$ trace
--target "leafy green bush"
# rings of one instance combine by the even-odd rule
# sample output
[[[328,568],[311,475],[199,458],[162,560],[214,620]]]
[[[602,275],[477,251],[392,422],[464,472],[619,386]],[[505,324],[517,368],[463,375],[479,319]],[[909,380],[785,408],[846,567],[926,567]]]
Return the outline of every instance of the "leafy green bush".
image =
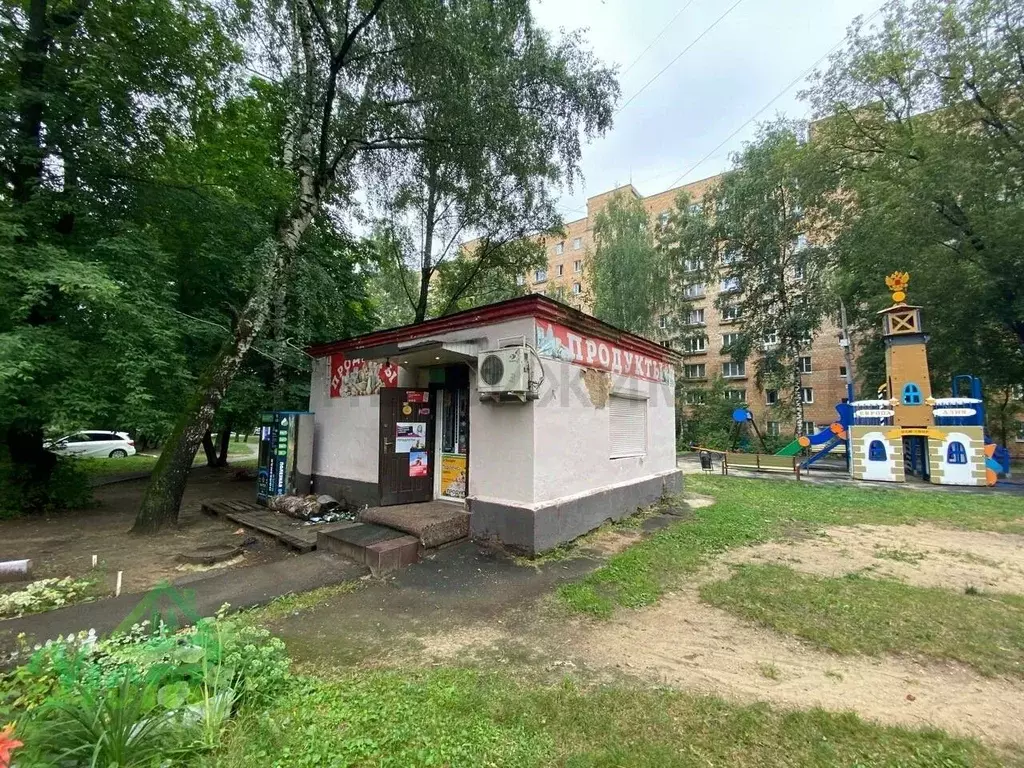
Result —
[[[215,747],[228,720],[242,709],[267,706],[281,693],[288,679],[289,662],[282,642],[263,630],[219,617],[202,620],[195,626],[174,633],[162,625],[153,630],[146,621],[128,631],[102,640],[91,631],[20,650],[13,661],[26,661],[0,677],[0,722],[16,719],[25,743],[18,765],[149,765],[158,756],[188,755]]]
[[[34,476],[31,468],[14,464],[9,460],[6,450],[0,450],[0,519],[12,518],[26,513],[49,512],[89,507],[94,501],[88,475],[71,458],[59,457],[47,481],[41,484]]]

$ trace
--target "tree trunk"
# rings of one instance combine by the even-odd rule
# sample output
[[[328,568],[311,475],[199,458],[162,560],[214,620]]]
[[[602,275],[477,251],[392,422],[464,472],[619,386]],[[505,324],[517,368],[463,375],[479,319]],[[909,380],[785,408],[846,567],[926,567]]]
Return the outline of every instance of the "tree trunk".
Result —
[[[804,403],[802,397],[802,374],[801,370],[799,350],[797,350],[794,360],[793,373],[794,402],[795,424],[795,434],[800,436],[803,425],[804,417]]]
[[[14,479],[20,485],[23,498],[36,496],[35,490],[46,488],[57,461],[57,456],[43,447],[43,430],[42,423],[35,419],[16,419],[7,427],[5,439],[8,455],[14,472]]]
[[[219,451],[217,457],[217,466],[227,466],[228,462],[228,452],[231,439],[231,433],[232,429],[230,419],[222,429],[219,436]]]
[[[275,343],[275,354],[271,362],[271,390],[272,396],[271,407],[274,411],[282,408],[284,397],[285,377],[282,359],[284,354],[286,327],[286,301],[287,289],[283,276],[278,282],[272,298],[271,311],[271,323],[273,339]]]
[[[424,239],[420,259],[421,271],[419,292],[415,315],[415,322],[420,323],[424,321],[427,314],[430,283],[434,268],[433,259],[433,243],[434,233],[437,221],[436,217],[438,200],[437,179],[437,167],[432,164],[428,167],[427,186],[427,200],[425,208],[424,231]]]
[[[207,461],[207,466],[212,468],[217,466],[217,452],[213,442],[211,433],[208,428],[204,433],[202,439],[202,445]]]
[[[287,222],[276,240],[268,240],[259,248],[263,255],[264,264],[249,298],[238,319],[232,336],[224,345],[201,379],[198,389],[189,405],[179,417],[151,476],[132,530],[141,533],[155,533],[168,524],[176,524],[189,470],[199,446],[211,424],[227,389],[267,318],[273,286],[284,270],[284,259],[292,253],[312,219],[316,206],[316,198],[303,195],[299,208]]]

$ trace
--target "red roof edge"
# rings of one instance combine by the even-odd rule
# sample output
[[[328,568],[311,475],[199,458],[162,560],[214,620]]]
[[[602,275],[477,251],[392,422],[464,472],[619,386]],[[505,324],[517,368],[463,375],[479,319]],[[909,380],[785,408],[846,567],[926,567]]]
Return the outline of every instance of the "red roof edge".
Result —
[[[677,352],[650,340],[617,328],[569,306],[540,294],[529,294],[414,324],[389,329],[308,347],[306,352],[313,357],[322,357],[341,352],[348,353],[385,344],[400,342],[525,317],[555,322],[587,335],[613,342],[626,349],[665,362],[678,363],[682,358]]]

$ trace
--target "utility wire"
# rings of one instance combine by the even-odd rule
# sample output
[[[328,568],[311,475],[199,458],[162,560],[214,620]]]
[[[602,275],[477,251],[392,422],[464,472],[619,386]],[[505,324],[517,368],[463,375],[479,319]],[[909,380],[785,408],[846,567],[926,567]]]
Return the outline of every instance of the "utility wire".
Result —
[[[668,186],[668,190],[674,187],[688,175],[705,162],[770,107],[780,98],[797,84],[804,79],[828,57],[844,43],[846,39],[845,35],[809,67],[796,77],[767,103],[714,148],[686,170]],[[884,4],[877,9],[862,23],[867,24],[882,11],[886,4]]]
[[[624,77],[651,49],[664,35],[668,30],[682,14],[695,0],[689,0],[685,4],[661,30],[659,33],[650,43],[626,68],[620,75]]]
[[[649,80],[637,91],[620,107],[616,110],[616,114],[620,113],[684,55],[691,49],[704,37],[711,31],[744,0],[737,0],[731,6],[706,28],[660,71]]]

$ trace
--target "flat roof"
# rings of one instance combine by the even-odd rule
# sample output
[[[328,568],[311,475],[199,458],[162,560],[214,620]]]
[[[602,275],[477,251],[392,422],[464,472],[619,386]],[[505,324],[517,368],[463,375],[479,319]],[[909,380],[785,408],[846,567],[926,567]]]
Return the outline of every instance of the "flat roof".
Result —
[[[656,342],[620,329],[572,307],[540,294],[530,294],[431,319],[418,324],[411,324],[307,347],[307,353],[314,357],[323,357],[337,353],[349,353],[393,343],[406,341],[469,328],[492,325],[510,320],[529,317],[560,324],[580,333],[613,342],[626,349],[656,359],[675,363],[682,359],[680,354]]]

